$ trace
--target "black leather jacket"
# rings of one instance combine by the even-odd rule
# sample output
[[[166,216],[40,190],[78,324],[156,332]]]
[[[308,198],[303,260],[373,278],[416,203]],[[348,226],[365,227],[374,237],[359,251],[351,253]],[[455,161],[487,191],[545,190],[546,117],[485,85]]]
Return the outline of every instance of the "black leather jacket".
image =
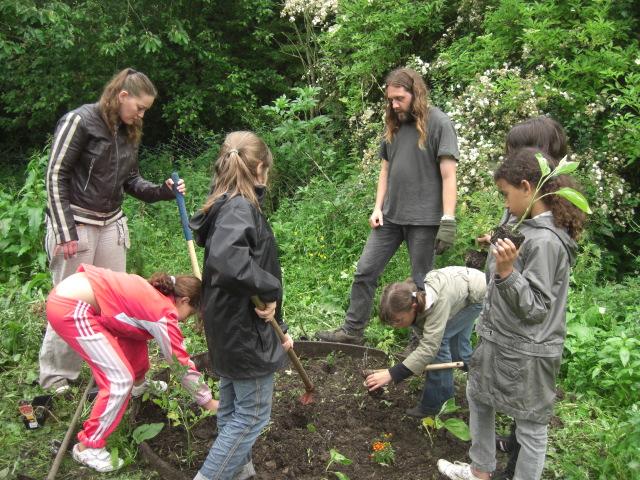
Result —
[[[59,120],[55,133],[46,178],[48,198],[48,211],[56,236],[57,244],[78,239],[74,223],[103,225],[113,222],[122,216],[121,207],[125,192],[146,202],[173,199],[175,194],[165,185],[157,185],[142,178],[138,169],[137,146],[129,142],[123,125],[114,136],[102,118],[98,104],[86,104],[68,113]]]
[[[240,379],[260,377],[274,372],[286,362],[287,356],[273,327],[256,315],[250,296],[257,295],[265,302],[277,301],[276,318],[281,325],[281,305],[282,299],[281,272],[274,235],[263,214],[241,195],[231,198],[221,197],[207,213],[199,212],[191,219],[190,226],[194,230],[196,243],[205,248],[205,254],[202,284],[202,312],[204,320],[205,332],[214,373],[225,378]]]

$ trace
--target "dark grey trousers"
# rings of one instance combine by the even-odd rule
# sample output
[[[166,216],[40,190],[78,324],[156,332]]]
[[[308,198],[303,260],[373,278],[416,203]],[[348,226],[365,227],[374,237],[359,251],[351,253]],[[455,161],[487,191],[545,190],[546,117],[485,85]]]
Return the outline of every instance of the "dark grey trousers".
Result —
[[[425,275],[433,268],[435,239],[438,230],[438,226],[399,225],[385,220],[383,225],[372,230],[358,262],[351,290],[350,304],[346,315],[344,327],[345,331],[350,334],[361,335],[369,322],[375,290],[378,285],[378,280],[387,264],[403,242],[406,242],[411,264],[412,278],[419,288],[423,290]]]

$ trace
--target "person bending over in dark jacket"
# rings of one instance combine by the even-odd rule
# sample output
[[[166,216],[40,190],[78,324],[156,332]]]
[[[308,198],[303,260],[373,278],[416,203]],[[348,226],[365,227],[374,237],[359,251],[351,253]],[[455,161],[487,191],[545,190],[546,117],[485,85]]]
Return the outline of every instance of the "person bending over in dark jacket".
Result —
[[[142,119],[157,95],[156,89],[147,76],[128,67],[115,75],[106,86],[98,103],[84,105],[66,114],[59,120],[53,141],[46,176],[46,187],[48,196],[45,246],[47,251],[54,286],[76,271],[80,264],[89,264],[122,272],[126,270],[126,252],[129,247],[127,220],[121,208],[125,192],[145,202],[174,199],[172,179],[159,186],[143,179],[138,170],[137,152],[142,133]],[[39,358],[40,386],[61,392],[69,388],[67,381],[77,379],[83,361],[57,334],[51,327],[47,326]],[[177,189],[184,194],[185,190],[182,180]]]
[[[269,322],[277,321],[286,330],[281,318],[282,287],[281,272],[274,235],[261,210],[269,170],[273,162],[271,153],[266,144],[253,132],[232,132],[226,137],[215,165],[213,189],[204,206],[191,220],[197,243],[205,248],[203,279],[202,304],[205,332],[214,373],[219,377],[220,404],[217,415],[218,436],[195,480],[242,480],[255,475],[251,454],[253,444],[270,419],[275,371],[284,365],[287,356],[285,352],[294,345],[288,333],[282,345]],[[265,305],[264,309],[253,308],[251,296],[258,296]]]

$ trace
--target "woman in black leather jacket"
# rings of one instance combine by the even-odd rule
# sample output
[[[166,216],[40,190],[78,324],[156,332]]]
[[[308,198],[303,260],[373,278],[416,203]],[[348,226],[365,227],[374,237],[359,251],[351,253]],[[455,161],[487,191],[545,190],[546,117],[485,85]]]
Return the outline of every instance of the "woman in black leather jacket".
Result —
[[[171,178],[160,186],[145,180],[139,173],[137,156],[142,130],[142,121],[145,113],[152,105],[157,94],[156,89],[147,76],[128,67],[115,75],[106,86],[98,103],[84,105],[64,115],[58,123],[54,137],[46,176],[47,202],[47,232],[45,242],[54,286],[76,271],[81,262],[117,271],[125,271],[129,236],[126,218],[121,208],[125,192],[145,202],[174,199]],[[68,388],[68,381],[78,377],[82,363],[81,358],[48,327],[40,353],[40,383],[42,387],[63,391]],[[177,188],[184,193],[184,183]]]

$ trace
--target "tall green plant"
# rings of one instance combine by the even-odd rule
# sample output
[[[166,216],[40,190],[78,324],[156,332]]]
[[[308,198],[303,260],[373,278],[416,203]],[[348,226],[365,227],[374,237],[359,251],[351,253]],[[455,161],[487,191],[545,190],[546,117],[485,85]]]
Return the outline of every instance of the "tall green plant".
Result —
[[[26,170],[26,177],[24,185],[17,191],[6,190],[4,186],[0,192],[0,283],[7,282],[11,279],[18,282],[29,280],[33,285],[44,280],[36,275],[46,269],[46,254],[43,247],[45,210],[47,202],[44,177],[48,158],[48,150],[43,150],[32,155]]]

